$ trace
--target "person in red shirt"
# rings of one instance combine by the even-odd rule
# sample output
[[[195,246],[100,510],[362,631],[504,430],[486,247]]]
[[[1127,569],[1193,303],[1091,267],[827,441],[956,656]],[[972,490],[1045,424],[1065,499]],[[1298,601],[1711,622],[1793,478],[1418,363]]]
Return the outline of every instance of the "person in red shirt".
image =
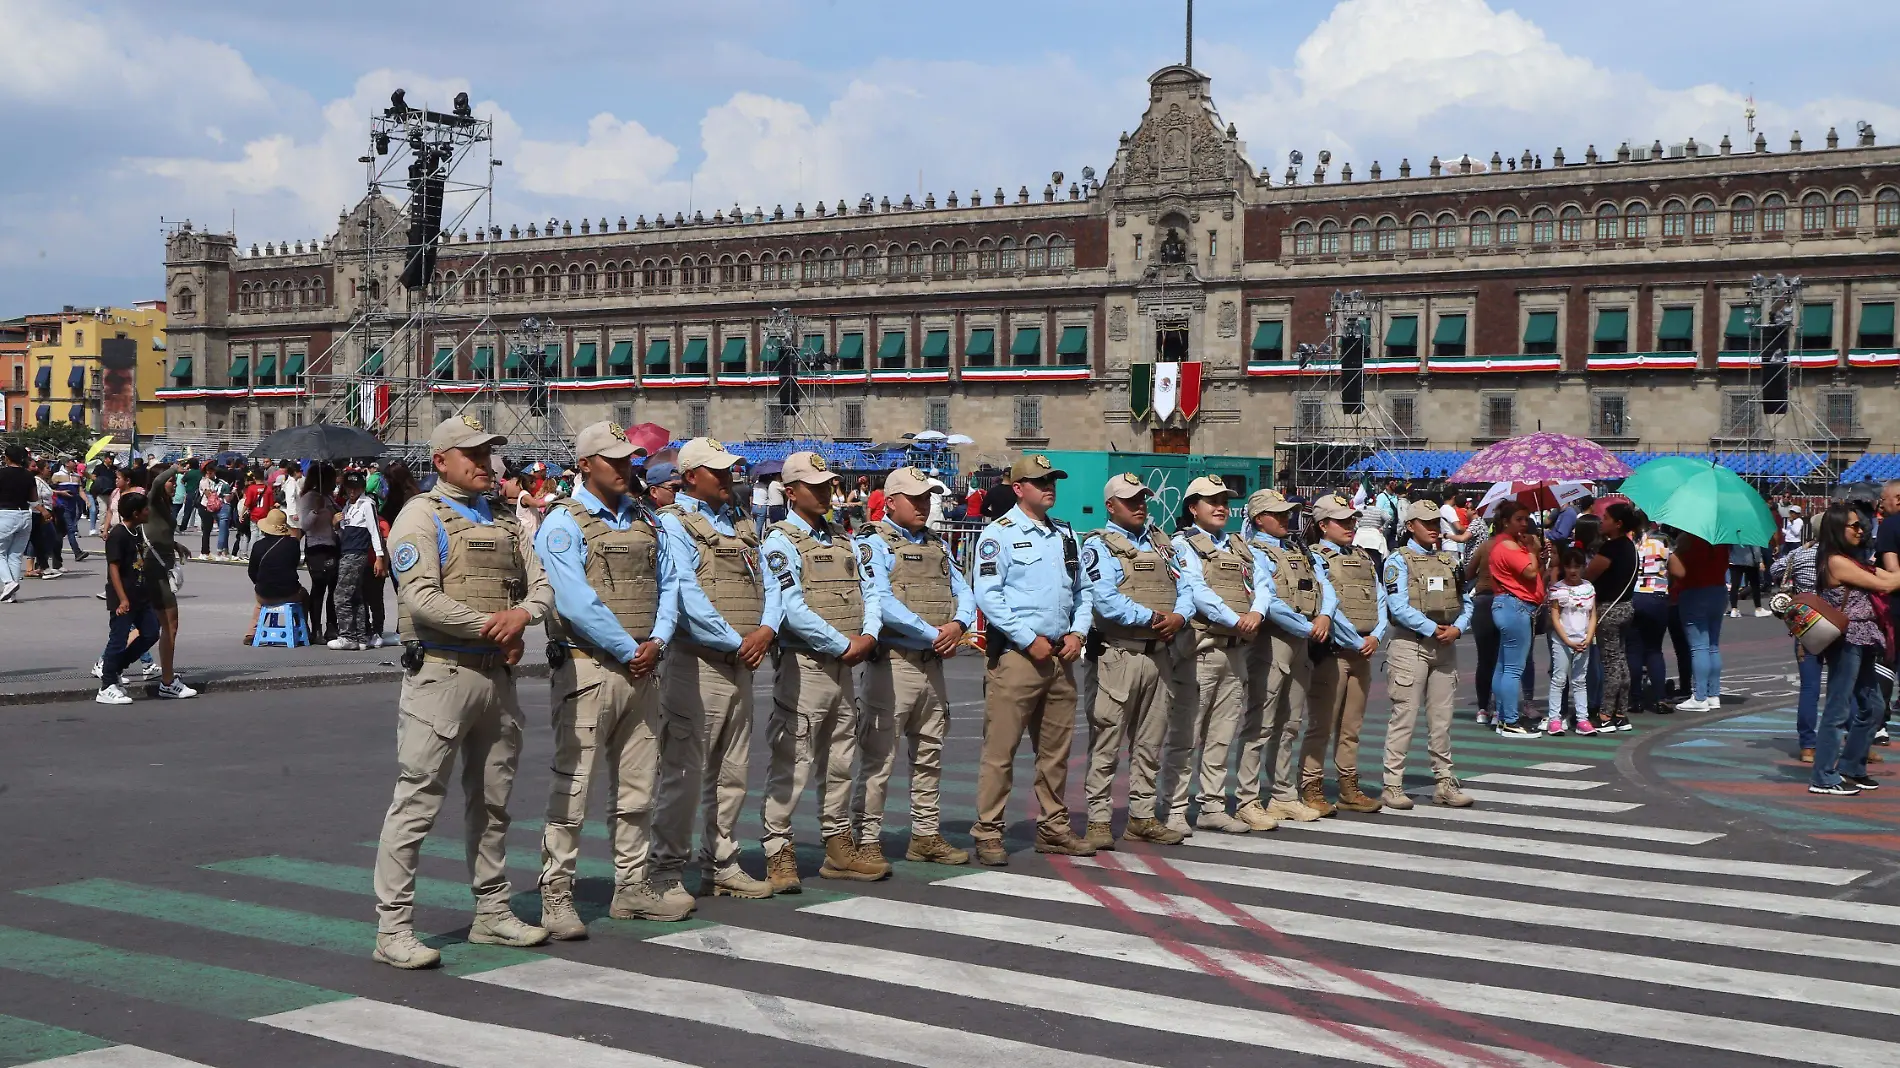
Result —
[[[1678,536],[1668,563],[1671,597],[1676,601],[1691,653],[1691,668],[1688,673],[1691,686],[1691,698],[1676,705],[1680,711],[1700,712],[1720,708],[1721,661],[1719,643],[1727,596],[1726,581],[1729,565],[1729,546],[1713,545],[1686,531]]]
[[[1491,539],[1486,563],[1493,588],[1492,616],[1499,635],[1499,651],[1491,688],[1497,704],[1496,733],[1508,739],[1536,738],[1537,732],[1520,723],[1518,702],[1511,698],[1522,692],[1524,668],[1532,650],[1533,620],[1544,599],[1540,541],[1530,530],[1530,511],[1514,500],[1500,502],[1497,512],[1498,533]]]
[[[885,516],[886,498],[886,493],[881,480],[875,489],[871,490],[866,500],[867,518],[869,523],[875,524],[883,521]]]

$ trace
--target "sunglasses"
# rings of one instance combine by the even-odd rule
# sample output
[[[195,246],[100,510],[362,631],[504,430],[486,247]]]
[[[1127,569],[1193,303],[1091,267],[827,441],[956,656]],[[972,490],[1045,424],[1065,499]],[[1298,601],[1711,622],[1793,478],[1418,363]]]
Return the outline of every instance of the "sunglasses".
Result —
[[[1856,521],[1845,524],[1845,529],[1858,531],[1864,529],[1864,525],[1860,522]]]
[[[1053,489],[1057,480],[1052,476],[1026,479],[1021,480],[1039,489]]]

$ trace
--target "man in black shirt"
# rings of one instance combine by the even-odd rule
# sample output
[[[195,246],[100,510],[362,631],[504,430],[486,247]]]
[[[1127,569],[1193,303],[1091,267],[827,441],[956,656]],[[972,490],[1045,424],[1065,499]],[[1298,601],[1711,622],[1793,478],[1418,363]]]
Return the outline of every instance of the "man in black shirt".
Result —
[[[33,509],[37,499],[37,489],[33,476],[27,468],[29,456],[25,447],[14,443],[5,449],[4,464],[0,464],[0,602],[16,601],[23,573],[23,559],[32,531]]]
[[[101,687],[94,700],[100,704],[121,705],[132,701],[119,682],[124,667],[141,657],[159,640],[161,624],[151,602],[149,585],[151,569],[157,568],[141,529],[149,514],[147,496],[135,491],[121,495],[118,520],[106,537],[107,586],[106,591],[110,623],[109,637],[102,655]],[[138,638],[130,639],[134,629]]]

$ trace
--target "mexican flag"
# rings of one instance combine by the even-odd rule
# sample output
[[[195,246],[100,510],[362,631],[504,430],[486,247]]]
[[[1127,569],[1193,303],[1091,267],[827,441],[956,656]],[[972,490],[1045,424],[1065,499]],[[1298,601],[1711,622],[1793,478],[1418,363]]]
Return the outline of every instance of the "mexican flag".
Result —
[[[1130,410],[1136,422],[1143,422],[1151,417],[1158,423],[1166,423],[1178,410],[1184,419],[1192,419],[1199,411],[1201,395],[1201,364],[1197,361],[1175,363],[1133,364],[1130,369]]]

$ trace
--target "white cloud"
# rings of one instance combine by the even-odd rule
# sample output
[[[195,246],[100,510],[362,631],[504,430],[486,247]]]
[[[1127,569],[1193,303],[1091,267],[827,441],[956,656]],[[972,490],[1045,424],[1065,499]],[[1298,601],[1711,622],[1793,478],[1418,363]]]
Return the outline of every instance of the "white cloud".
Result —
[[[236,50],[215,42],[123,24],[115,25],[96,15],[74,12],[69,6],[37,0],[0,0],[0,39],[7,42],[7,61],[0,64],[0,98],[22,107],[55,111],[108,108],[164,115],[156,105],[211,114],[222,108],[257,108],[267,103],[268,89]]]
[[[525,139],[514,153],[513,170],[523,191],[550,196],[624,202],[627,198],[651,192],[676,164],[680,151],[668,141],[651,133],[636,120],[622,120],[604,111],[589,120],[587,139],[579,143]]]

